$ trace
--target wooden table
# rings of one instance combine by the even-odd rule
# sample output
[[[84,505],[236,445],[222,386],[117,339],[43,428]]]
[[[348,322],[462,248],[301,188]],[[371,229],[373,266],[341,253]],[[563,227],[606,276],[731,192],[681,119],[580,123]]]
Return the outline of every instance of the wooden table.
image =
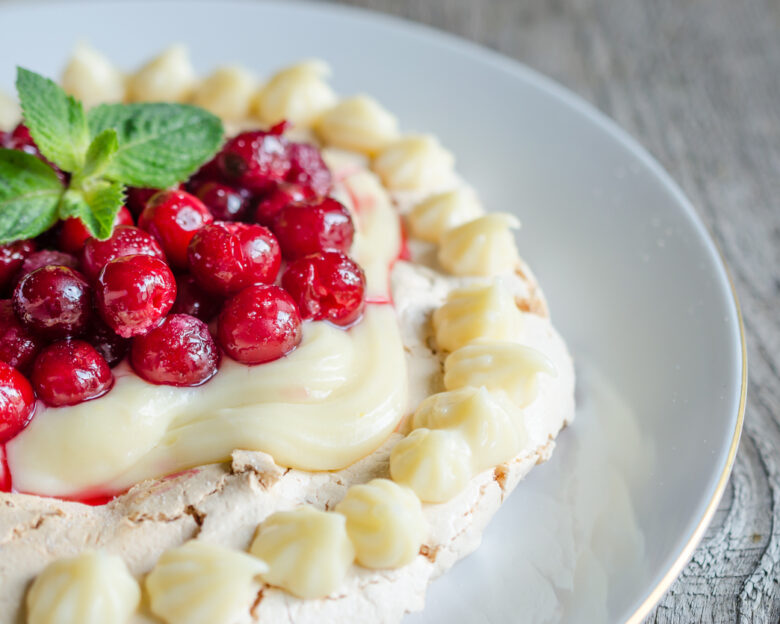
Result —
[[[780,618],[780,0],[346,0],[347,3],[381,10],[447,30],[496,49],[560,81],[612,117],[655,155],[691,198],[727,259],[743,308],[750,363],[750,383],[744,432],[731,481],[708,533],[685,570],[647,621],[680,624],[696,622],[778,622]]]

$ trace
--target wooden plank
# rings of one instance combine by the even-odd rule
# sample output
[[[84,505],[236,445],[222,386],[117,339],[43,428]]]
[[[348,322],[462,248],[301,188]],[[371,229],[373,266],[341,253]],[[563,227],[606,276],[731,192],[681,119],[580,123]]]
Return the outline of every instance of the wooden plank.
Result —
[[[647,622],[685,624],[692,622],[778,622],[780,618],[780,308],[780,3],[776,0],[576,0],[346,0],[350,4],[372,8],[423,22],[477,41],[516,58],[565,84],[615,119],[653,153],[682,186],[713,233],[730,266],[742,304],[748,340],[751,378],[745,432],[731,482],[707,535],[688,566]]]

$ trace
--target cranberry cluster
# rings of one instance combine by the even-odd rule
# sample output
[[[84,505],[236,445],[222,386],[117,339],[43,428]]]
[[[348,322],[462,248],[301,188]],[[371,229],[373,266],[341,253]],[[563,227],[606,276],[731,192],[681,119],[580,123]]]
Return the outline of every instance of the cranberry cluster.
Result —
[[[65,220],[40,237],[0,246],[0,298],[0,344],[0,444],[17,434],[32,419],[36,397],[51,406],[73,405],[108,393],[114,381],[111,369],[127,356],[135,372],[149,383],[197,387],[217,373],[222,353],[248,366],[276,360],[293,350],[301,342],[303,320],[324,320],[345,328],[360,320],[365,304],[363,270],[348,256],[355,230],[348,210],[329,195],[333,177],[314,146],[286,140],[284,122],[267,131],[245,132],[229,140],[217,155],[180,188],[163,190],[131,188],[108,240],[93,239],[79,220]],[[0,133],[0,145],[41,156],[24,125],[10,134]]]

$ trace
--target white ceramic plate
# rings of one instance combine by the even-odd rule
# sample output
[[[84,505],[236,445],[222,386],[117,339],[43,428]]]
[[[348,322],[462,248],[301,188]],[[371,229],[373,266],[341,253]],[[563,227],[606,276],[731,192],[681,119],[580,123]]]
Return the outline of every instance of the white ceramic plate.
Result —
[[[0,88],[11,89],[15,63],[56,76],[75,41],[83,37],[127,68],[175,41],[187,42],[199,71],[234,60],[262,73],[304,57],[323,57],[335,68],[334,84],[341,93],[372,93],[400,117],[405,129],[434,132],[457,155],[459,171],[476,186],[490,210],[515,211],[524,222],[518,244],[547,292],[555,322],[572,347],[579,371],[579,414],[575,425],[563,433],[552,461],[534,471],[518,488],[486,532],[482,548],[432,586],[425,612],[408,617],[410,622],[464,622],[639,621],[670,584],[701,537],[725,485],[739,437],[745,382],[745,362],[738,310],[723,264],[694,210],[673,181],[637,143],[576,96],[513,61],[438,32],[374,14],[330,6],[228,2],[144,3],[6,4],[0,8]]]

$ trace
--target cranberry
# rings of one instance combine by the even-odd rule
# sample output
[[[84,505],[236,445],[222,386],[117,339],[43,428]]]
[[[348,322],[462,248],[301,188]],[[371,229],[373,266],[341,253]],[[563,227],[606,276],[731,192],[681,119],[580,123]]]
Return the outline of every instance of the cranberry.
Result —
[[[177,277],[177,294],[175,303],[171,310],[172,313],[191,315],[205,322],[211,321],[219,312],[223,298],[207,292],[200,287],[193,276],[187,274]]]
[[[35,251],[35,242],[31,240],[24,240],[0,245],[0,291],[5,290],[11,283],[13,278],[21,268],[24,261],[27,257]]]
[[[196,173],[191,176],[186,185],[188,191],[196,195],[198,191],[204,184],[210,182],[222,182],[222,176],[221,170],[217,161],[217,156],[203,165]]]
[[[281,209],[290,204],[306,200],[315,199],[316,196],[310,188],[298,185],[282,185],[274,189],[267,194],[260,198],[256,205],[254,218],[256,222],[267,227],[272,227]]]
[[[275,133],[262,131],[243,132],[227,142],[217,157],[217,162],[224,178],[253,193],[264,191],[285,180],[291,169],[291,165],[287,153],[287,140]]]
[[[301,203],[287,205],[279,212],[273,228],[286,259],[293,259],[326,250],[348,251],[352,243],[354,234],[354,226],[349,212],[345,206],[333,198],[327,197],[315,203],[305,204]]]
[[[78,272],[65,266],[49,265],[40,268],[24,276],[19,282],[14,290],[13,301],[14,311],[25,326],[48,338],[55,339],[78,335],[84,332],[90,319],[91,307],[91,292],[85,277]]]
[[[150,383],[178,386],[197,386],[203,384],[216,374],[220,360],[220,353],[205,323],[197,318],[184,314],[174,314],[169,316],[158,326],[145,335],[133,339],[130,358],[132,366],[138,375]]]
[[[90,343],[95,349],[106,361],[111,369],[119,364],[124,358],[129,348],[130,344],[130,340],[119,336],[99,318],[94,318],[84,338],[84,340]]]
[[[290,160],[291,166],[286,178],[288,182],[295,183],[310,188],[317,196],[326,196],[331,189],[333,184],[332,174],[323,160],[319,149],[314,145],[303,143],[291,143],[288,147],[287,153]]]
[[[302,336],[301,318],[294,302],[290,295],[280,288],[272,285],[254,285],[246,288],[227,301],[219,317],[217,333],[219,343],[230,357],[244,364],[259,364],[277,359],[285,355],[298,346]]]
[[[48,405],[54,407],[73,405],[102,396],[110,389],[113,383],[113,376],[107,363],[94,347],[81,340],[66,340],[51,344],[38,355],[34,365],[31,380],[39,398]]]
[[[194,234],[201,228],[214,220],[207,208],[198,198],[184,191],[174,190],[165,190],[157,193],[149,201],[139,220],[138,225],[151,234],[159,241],[171,265],[182,268],[187,265],[187,248]]]
[[[22,371],[28,370],[41,346],[41,340],[20,323],[14,312],[11,300],[0,300],[0,360]]]
[[[248,194],[221,183],[211,181],[201,185],[196,194],[207,207],[215,219],[219,221],[241,221],[246,216],[248,200]]]
[[[132,255],[146,255],[165,260],[165,256],[158,242],[148,233],[136,227],[128,225],[121,225],[116,227],[110,238],[102,241],[91,237],[86,243],[82,252],[81,261],[83,271],[90,280],[94,281],[104,266],[110,261],[120,257]]]
[[[226,296],[237,292],[247,286],[257,283],[273,283],[278,273],[281,261],[281,255],[278,243],[272,233],[262,226],[239,223],[228,223],[216,222],[205,227],[197,233],[190,244],[188,262],[191,273],[202,287],[210,292]]]
[[[289,264],[282,278],[282,284],[296,302],[304,319],[325,320],[340,326],[348,326],[356,322],[362,315],[365,305],[365,276],[360,266],[340,251],[327,251],[295,260]]]
[[[29,382],[23,375],[10,365],[0,362],[0,444],[10,440],[26,427],[32,418],[36,405],[33,389]]]
[[[155,327],[168,312],[174,303],[176,295],[176,285],[173,275],[167,265],[160,259],[145,255],[134,255],[120,257],[106,264],[99,276],[95,286],[96,306],[103,319],[119,336],[127,338],[145,333]]]
[[[80,253],[86,241],[92,236],[84,224],[80,219],[71,217],[65,220],[62,224],[59,234],[59,248],[63,251],[74,254]],[[122,206],[114,219],[113,226],[124,225],[133,225],[133,219],[131,213],[126,207]]]

